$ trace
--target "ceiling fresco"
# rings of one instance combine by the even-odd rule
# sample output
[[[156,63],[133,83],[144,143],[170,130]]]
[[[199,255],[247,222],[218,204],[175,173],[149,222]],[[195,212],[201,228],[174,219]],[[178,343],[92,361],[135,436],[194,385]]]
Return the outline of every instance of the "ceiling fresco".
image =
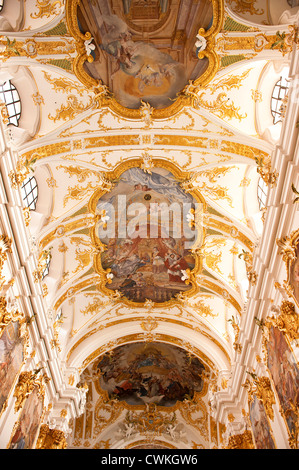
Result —
[[[200,61],[197,56],[201,46],[195,47],[196,35],[201,26],[208,30],[213,20],[213,10],[212,3],[207,0],[198,3],[190,1],[188,7],[180,1],[176,2],[153,0],[149,1],[135,0],[129,2],[121,1],[98,0],[97,2],[84,1],[80,7],[79,24],[86,24],[85,31],[91,32],[96,39],[95,59],[92,63],[85,63],[89,73],[96,79],[100,80],[109,87],[119,103],[128,108],[139,108],[142,99],[157,109],[167,107],[188,82],[197,78],[207,69],[208,59],[204,58]]]
[[[198,84],[210,81],[217,71],[218,65],[217,57],[211,47],[213,39],[222,26],[222,1],[210,0],[195,1],[145,0],[99,0],[95,1],[83,0],[78,6],[69,4],[69,22],[72,33],[77,39],[84,41],[85,53],[79,53],[77,64],[77,73],[81,80],[94,86],[98,83],[107,88],[119,105],[126,109],[137,109],[145,102],[154,109],[162,109],[170,107],[190,81],[194,81]],[[77,23],[73,18],[77,14]]]
[[[95,230],[95,240],[99,240],[105,247],[100,260],[101,267],[107,274],[108,281],[106,288],[119,291],[123,296],[132,301],[142,303],[148,300],[159,303],[171,300],[178,294],[192,289],[191,272],[200,268],[194,254],[195,248],[199,249],[201,245],[203,228],[199,226],[199,214],[202,213],[203,201],[184,191],[181,186],[169,169],[157,166],[148,172],[138,166],[131,164],[129,169],[124,171],[111,190],[97,200],[93,195],[90,206],[95,206],[95,212],[99,220]]]
[[[100,376],[99,381],[100,387],[108,392],[110,398],[115,398],[121,401],[125,401],[129,405],[141,405],[154,404],[164,407],[174,406],[179,401],[193,398],[195,392],[203,392],[204,384],[204,377],[209,375],[205,367],[198,358],[175,346],[161,343],[145,343],[141,342],[117,347],[111,355],[106,355],[98,361],[97,372]]]

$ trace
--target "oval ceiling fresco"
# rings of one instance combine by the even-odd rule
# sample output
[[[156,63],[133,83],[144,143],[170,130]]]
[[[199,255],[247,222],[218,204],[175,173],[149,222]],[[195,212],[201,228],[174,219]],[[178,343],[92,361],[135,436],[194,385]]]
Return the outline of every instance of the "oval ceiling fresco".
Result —
[[[112,291],[117,291],[130,302],[143,303],[149,300],[159,304],[173,300],[178,295],[190,295],[198,290],[194,276],[201,268],[201,262],[194,250],[200,247],[203,239],[203,229],[200,223],[204,205],[200,195],[195,192],[185,192],[180,183],[169,169],[169,165],[154,167],[150,173],[131,162],[130,168],[127,163],[123,168],[127,168],[114,182],[113,188],[108,192],[98,191],[94,194],[90,202],[91,211],[96,215],[97,222],[93,228],[92,239],[95,246],[100,249],[95,261],[96,270],[101,276],[102,281],[98,287],[110,296]]]
[[[185,87],[191,82],[197,85],[203,85],[212,79],[219,67],[218,57],[213,49],[215,37],[221,29],[223,18],[223,0],[84,0],[72,2],[67,0],[67,21],[70,32],[78,41],[78,56],[74,66],[74,70],[79,79],[87,85],[95,87],[99,84],[106,86],[118,105],[125,109],[138,109],[143,103],[147,103],[154,109],[164,109],[171,106]]]
[[[120,346],[114,349],[112,354],[105,354],[99,361],[97,367],[97,373],[99,377],[98,385],[99,389],[107,392],[110,399],[117,399],[125,402],[131,406],[136,406],[152,404],[168,407],[173,406],[179,401],[193,398],[195,393],[205,393],[204,380],[208,373],[205,367],[197,357],[176,346],[163,343],[150,343],[139,342]]]

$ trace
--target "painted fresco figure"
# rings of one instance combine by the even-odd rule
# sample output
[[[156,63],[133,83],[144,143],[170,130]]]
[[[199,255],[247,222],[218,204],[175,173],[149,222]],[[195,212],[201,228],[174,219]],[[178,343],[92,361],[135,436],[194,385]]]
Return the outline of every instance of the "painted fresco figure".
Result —
[[[181,271],[187,269],[188,265],[186,261],[176,253],[169,253],[165,262],[165,266],[167,267],[167,271],[169,275],[169,281],[174,283],[179,282],[185,282],[183,281],[182,280],[182,275]]]

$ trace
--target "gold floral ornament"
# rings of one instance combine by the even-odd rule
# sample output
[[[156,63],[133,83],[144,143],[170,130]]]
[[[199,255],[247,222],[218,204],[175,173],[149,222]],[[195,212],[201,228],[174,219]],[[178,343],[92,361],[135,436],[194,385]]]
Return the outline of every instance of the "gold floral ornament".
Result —
[[[242,386],[247,389],[249,402],[253,401],[254,395],[261,401],[265,409],[267,415],[273,422],[274,418],[273,404],[275,406],[275,398],[274,393],[271,387],[271,383],[269,377],[257,377],[255,373],[249,372],[248,373],[253,380],[251,382],[248,378]]]
[[[153,332],[158,326],[158,321],[150,317],[149,316],[146,320],[142,321],[140,325],[143,331],[145,332],[144,339],[147,342],[151,342],[155,340],[155,335]]]
[[[23,406],[27,397],[33,392],[33,390],[37,388],[39,396],[43,396],[45,392],[45,386],[51,379],[45,374],[38,376],[41,370],[42,369],[38,369],[34,371],[21,372],[19,379],[14,392],[15,401],[15,405],[14,409],[17,413]]]
[[[287,34],[287,33],[283,31],[284,32],[277,31],[276,34],[275,40],[271,45],[271,49],[279,49],[282,53],[284,55],[292,51],[292,45],[295,38],[294,36],[295,32],[295,31],[294,27],[291,27],[291,33]]]
[[[100,95],[98,101],[99,107],[108,107],[119,115],[131,118],[144,120],[146,126],[151,125],[152,119],[168,117],[176,113],[185,106],[192,105],[194,98],[191,94],[182,91],[183,87],[177,91],[176,95],[165,101],[164,106],[156,105],[146,109],[147,104],[142,103],[142,98],[146,93],[142,94],[142,90],[147,87],[161,88],[161,90],[154,90],[153,95],[166,96],[164,88],[168,88],[166,75],[167,71],[157,72],[161,75],[159,83],[149,81],[154,79],[154,72],[156,63],[152,64],[154,60],[151,56],[150,63],[141,64],[137,72],[137,82],[134,74],[124,78],[129,81],[131,98],[139,102],[139,106],[134,106],[122,99],[117,99],[118,88],[113,82],[121,79],[115,74],[120,71],[120,67],[113,73],[111,91],[107,90],[107,85],[93,73],[89,64],[98,60],[99,48],[101,48],[101,60],[114,60],[113,64],[128,66],[130,69],[132,54],[139,45],[135,42],[127,39],[120,35],[119,42],[124,41],[123,49],[117,47],[116,40],[113,44],[113,51],[107,48],[103,38],[103,34],[90,23],[87,27],[88,31],[84,34],[80,30],[78,24],[78,17],[81,12],[80,0],[66,0],[65,8],[66,16],[66,22],[69,33],[76,41],[76,50],[77,54],[73,61],[73,70],[78,79],[96,94]],[[212,25],[206,30],[200,26],[194,39],[192,54],[196,60],[205,61],[200,76],[195,79],[193,83],[195,87],[206,85],[215,75],[219,69],[220,61],[215,50],[215,39],[222,28],[224,17],[224,0],[208,0],[204,5],[211,16]],[[159,28],[163,30],[164,24],[168,24],[163,18],[168,18],[171,12],[172,5],[168,3],[167,12],[160,11]],[[121,19],[128,30],[133,20],[132,15],[123,13]],[[185,40],[180,30],[172,40],[180,44]],[[89,16],[93,14],[95,2],[89,2]],[[93,37],[102,40],[101,44],[92,44]],[[200,15],[197,19],[199,25],[203,23],[203,19]],[[127,83],[124,79],[120,85],[127,89]],[[156,26],[150,25],[152,36]],[[134,5],[130,4],[128,9],[133,9]],[[149,27],[147,24],[143,24],[143,28]],[[138,85],[138,92],[134,89]],[[153,46],[159,52],[153,42]],[[170,72],[173,76],[173,68]],[[117,16],[117,11],[113,16]],[[124,67],[120,72],[124,72]]]

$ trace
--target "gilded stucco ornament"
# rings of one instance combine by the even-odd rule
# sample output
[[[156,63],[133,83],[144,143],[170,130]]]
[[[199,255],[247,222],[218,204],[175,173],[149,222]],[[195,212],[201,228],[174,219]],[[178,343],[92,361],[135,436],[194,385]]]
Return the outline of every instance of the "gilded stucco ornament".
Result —
[[[242,257],[245,263],[247,275],[249,282],[254,285],[256,284],[257,280],[258,277],[256,273],[253,269],[253,254],[243,249],[241,253],[237,256],[241,259]]]
[[[6,280],[2,273],[4,266],[4,264],[7,259],[7,253],[11,252],[12,251],[11,246],[11,239],[7,236],[2,234],[1,236],[0,234],[0,289],[2,289],[6,282]]]
[[[235,13],[239,13],[243,14],[250,13],[250,15],[263,15],[264,13],[264,9],[257,8],[255,4],[257,3],[257,0],[227,0],[227,3],[232,9]]]
[[[60,12],[62,8],[63,3],[62,0],[37,0],[36,5],[38,9],[38,11],[30,14],[30,16],[34,19],[42,18],[46,16],[48,18],[53,15],[57,16]]]
[[[111,93],[101,93],[103,87],[107,86],[100,80],[95,78],[88,72],[84,66],[85,63],[92,63],[94,59],[86,45],[89,45],[92,39],[92,34],[88,31],[84,34],[80,31],[78,24],[78,11],[80,4],[80,0],[66,0],[66,22],[69,33],[75,39],[77,54],[73,62],[73,70],[78,79],[88,88],[97,94],[99,89],[101,96],[98,102],[100,106],[107,106],[118,115],[134,119],[142,119],[143,113],[143,104],[139,109],[129,108],[119,104]],[[224,0],[211,0],[213,11],[213,16],[212,25],[206,30],[200,27],[195,38],[198,59],[208,59],[208,65],[200,77],[196,79],[192,82],[195,87],[206,85],[215,75],[219,67],[219,59],[214,49],[216,36],[221,31],[224,15]],[[158,107],[152,110],[151,118],[155,119],[168,117],[175,114],[185,106],[191,106],[194,98],[188,93],[177,93],[177,99],[173,100],[173,104],[164,108]]]
[[[35,282],[37,282],[43,279],[43,274],[48,264],[50,258],[51,260],[51,253],[52,247],[42,251],[39,255],[38,261],[37,264],[37,268],[33,273],[34,278]]]
[[[239,342],[240,328],[233,315],[232,318],[227,321],[231,323],[231,324],[235,334],[235,339],[233,345],[233,346],[237,353],[241,353],[242,351],[242,346]]]
[[[275,315],[268,316],[266,320],[260,322],[260,326],[262,330],[264,347],[264,352],[266,352],[266,345],[268,340],[269,334],[269,330],[272,326],[282,332],[288,339],[290,343],[298,341],[299,337],[299,316],[296,311],[294,303],[289,301],[283,301],[277,311]],[[267,361],[267,354],[266,359]]]
[[[273,407],[276,403],[274,394],[271,385],[270,379],[267,377],[259,377],[254,373],[248,372],[252,379],[251,382],[248,378],[242,386],[247,389],[249,402],[253,401],[254,395],[261,401],[264,406],[267,415],[273,422],[274,418],[274,414]]]
[[[225,449],[255,449],[252,434],[249,430],[245,430],[242,434],[238,434],[230,436],[228,442],[227,447],[226,445]]]
[[[56,429],[50,429],[47,424],[42,424],[40,430],[38,439],[36,445],[35,449],[67,449],[67,444],[64,432],[60,430]]]
[[[277,171],[276,170],[272,170],[271,165],[271,157],[269,156],[262,156],[264,155],[256,157],[255,158],[257,165],[257,171],[260,175],[264,182],[271,187],[275,186],[279,175]]]
[[[17,310],[9,310],[7,305],[7,301],[5,297],[1,296],[0,299],[0,336],[3,332],[3,331],[10,322],[19,322],[20,328],[20,336],[25,338],[27,344],[28,337],[27,326],[28,322],[25,317],[25,315]]]
[[[279,248],[279,254],[281,255],[286,267],[287,275],[287,279],[283,283],[283,288],[287,295],[294,300],[297,306],[299,306],[299,298],[298,287],[299,271],[298,267],[299,261],[298,253],[299,245],[299,229],[293,231],[290,235],[282,237],[276,240],[276,242]]]
[[[45,373],[39,376],[40,369],[33,371],[27,371],[20,374],[18,382],[15,388],[14,395],[15,399],[15,405],[14,409],[17,413],[23,406],[27,397],[32,393],[34,389],[37,389],[39,396],[44,396],[45,392],[45,385],[51,380]]]

